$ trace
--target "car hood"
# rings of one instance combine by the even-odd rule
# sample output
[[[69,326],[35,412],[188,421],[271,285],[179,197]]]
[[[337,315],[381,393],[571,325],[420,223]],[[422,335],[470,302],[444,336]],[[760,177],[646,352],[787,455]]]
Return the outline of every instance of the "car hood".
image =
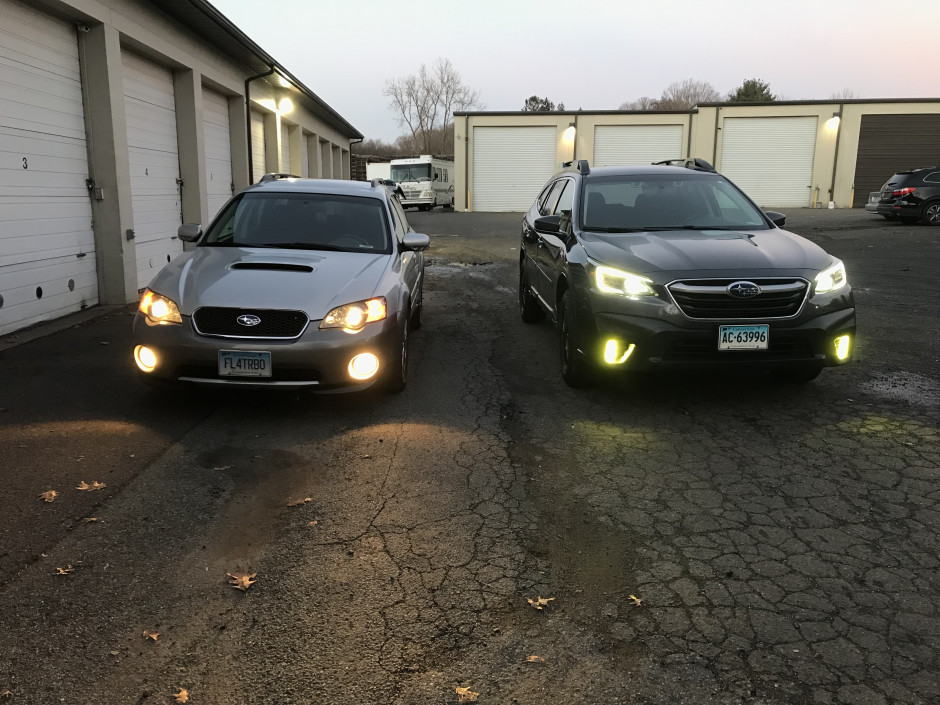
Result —
[[[686,230],[618,234],[596,233],[582,233],[581,240],[588,256],[599,262],[642,274],[695,272],[699,274],[725,272],[746,271],[754,275],[763,270],[818,271],[830,265],[833,258],[817,245],[797,235],[780,229],[753,231],[703,230],[690,231]]]
[[[302,310],[313,320],[322,319],[328,311],[336,306],[367,299],[373,296],[390,259],[390,255],[352,252],[335,252],[203,246],[179,257],[165,267],[151,283],[150,288],[176,301],[182,314],[189,315],[202,306],[266,309],[283,309]]]

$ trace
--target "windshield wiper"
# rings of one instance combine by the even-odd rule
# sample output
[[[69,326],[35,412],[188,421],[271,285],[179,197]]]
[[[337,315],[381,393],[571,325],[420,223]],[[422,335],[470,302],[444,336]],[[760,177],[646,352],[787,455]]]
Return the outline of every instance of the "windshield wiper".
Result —
[[[641,228],[611,227],[606,227],[585,225],[585,230],[594,232],[615,233],[629,233],[642,232],[645,230]]]
[[[330,245],[304,242],[284,242],[282,243],[267,243],[261,244],[243,243],[239,246],[246,247],[269,248],[294,249],[320,250],[335,251],[342,251],[346,248],[342,248]]]

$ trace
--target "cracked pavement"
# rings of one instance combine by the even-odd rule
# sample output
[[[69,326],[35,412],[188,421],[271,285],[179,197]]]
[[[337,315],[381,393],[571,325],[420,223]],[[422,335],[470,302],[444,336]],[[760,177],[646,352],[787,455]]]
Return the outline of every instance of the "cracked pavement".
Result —
[[[859,308],[858,361],[802,387],[783,386],[759,376],[607,378],[590,390],[570,390],[560,380],[552,325],[522,325],[515,306],[519,215],[440,212],[409,214],[415,229],[431,233],[423,328],[413,335],[409,388],[399,396],[322,397],[198,392],[168,397],[139,388],[123,356],[130,337],[130,314],[122,309],[0,352],[0,463],[7,485],[0,549],[0,688],[11,703],[162,703],[185,687],[192,703],[428,704],[457,702],[456,686],[480,692],[478,702],[532,705],[548,702],[644,705],[927,705],[940,701],[940,353],[938,229],[883,224],[858,211],[797,211],[788,225],[846,260]],[[257,572],[256,583],[244,594],[227,585],[226,572]],[[108,481],[101,493],[73,492],[77,479]],[[50,486],[61,493],[52,505],[37,499]],[[527,600],[554,598],[539,612]],[[142,637],[144,629],[161,632],[155,643]]]

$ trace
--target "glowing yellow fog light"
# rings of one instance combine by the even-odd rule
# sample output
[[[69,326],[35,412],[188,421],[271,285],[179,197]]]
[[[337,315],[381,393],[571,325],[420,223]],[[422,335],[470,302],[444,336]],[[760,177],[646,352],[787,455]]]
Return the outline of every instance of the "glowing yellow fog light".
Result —
[[[611,339],[606,342],[604,353],[604,359],[607,364],[623,364],[629,357],[635,348],[635,344],[623,345],[617,339]]]
[[[141,371],[149,373],[153,371],[157,365],[157,357],[155,352],[151,349],[141,345],[137,345],[134,350],[134,360]]]
[[[362,353],[352,358],[348,366],[348,370],[351,377],[358,380],[365,380],[369,379],[375,375],[379,368],[379,360],[373,353]]]
[[[847,360],[849,357],[851,349],[851,341],[849,335],[842,335],[834,339],[835,355],[838,360]]]

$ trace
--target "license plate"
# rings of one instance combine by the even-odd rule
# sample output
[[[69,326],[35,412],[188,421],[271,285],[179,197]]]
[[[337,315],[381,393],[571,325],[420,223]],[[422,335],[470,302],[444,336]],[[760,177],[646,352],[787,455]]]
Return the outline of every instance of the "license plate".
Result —
[[[719,350],[768,350],[769,336],[769,325],[731,325],[719,327]]]
[[[220,350],[218,360],[218,375],[223,376],[252,377],[271,377],[271,352]]]

